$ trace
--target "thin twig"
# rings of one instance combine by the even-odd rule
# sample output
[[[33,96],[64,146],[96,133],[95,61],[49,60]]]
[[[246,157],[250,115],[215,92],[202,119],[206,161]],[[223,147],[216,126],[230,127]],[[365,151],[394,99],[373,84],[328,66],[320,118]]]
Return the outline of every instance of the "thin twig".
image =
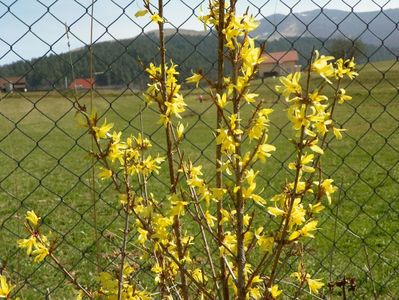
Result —
[[[84,287],[77,281],[76,277],[73,276],[60,262],[54,255],[54,254],[50,252],[49,255],[49,256],[63,273],[65,274],[71,283],[72,283],[80,289],[88,298],[93,299],[94,299],[93,295]]]
[[[163,104],[158,102],[161,114],[166,110],[165,103],[170,102],[167,91],[166,82],[167,75],[166,72],[166,52],[164,30],[163,0],[158,0],[158,14],[162,21],[158,23],[159,43],[161,78],[159,79]],[[167,155],[170,183],[170,190],[171,194],[176,194],[176,173],[174,165],[172,132],[173,128],[171,123],[169,121],[165,127],[167,147]],[[183,261],[184,255],[181,237],[181,229],[179,216],[174,216],[173,228],[176,239],[176,245],[178,257],[180,261]],[[181,288],[183,299],[188,300],[188,288],[186,278],[186,274],[180,270]],[[151,14],[152,12],[148,1],[144,1],[144,5]],[[172,98],[174,88],[172,86],[170,96]]]
[[[366,245],[363,245],[365,253],[367,265],[367,273],[370,278],[370,279],[372,283],[373,291],[373,295],[375,300],[378,300],[378,295],[375,286],[374,280],[372,275],[371,266],[369,258],[369,256]]]
[[[217,27],[218,35],[218,73],[217,92],[220,96],[222,93],[224,81],[224,45],[225,39],[223,31],[225,26],[224,22],[225,14],[225,0],[219,0],[219,23]],[[222,145],[216,145],[216,188],[222,188]],[[226,267],[224,257],[220,257],[219,261],[220,267],[220,279],[222,284],[223,296],[225,300],[229,299],[229,294],[228,281],[226,275]],[[224,229],[221,223],[222,217],[223,199],[219,199],[217,206],[217,232],[219,247],[221,242],[224,238]],[[217,130],[221,128],[222,118],[222,114],[217,107],[217,123],[216,128]]]
[[[296,164],[297,168],[295,174],[294,185],[289,198],[288,209],[286,216],[282,218],[281,226],[283,226],[281,233],[281,237],[278,244],[271,271],[268,287],[271,288],[275,279],[277,268],[282,251],[288,231],[289,222],[291,217],[295,199],[297,196],[297,188],[300,178],[301,168],[301,160],[303,155],[304,143],[305,127],[303,124],[301,127],[299,141],[297,146],[298,150]],[[308,70],[306,89],[305,97],[308,97],[309,87],[310,83],[311,65],[310,63]],[[305,101],[306,105],[305,110],[305,115],[308,107],[308,101]],[[313,52],[312,53],[310,61],[312,62]]]
[[[90,183],[91,183],[91,195],[93,206],[93,222],[94,226],[93,226],[95,242],[94,241],[96,252],[96,270],[98,274],[100,270],[100,253],[98,241],[97,211],[97,203],[96,194],[95,187],[96,189],[95,178],[95,170],[94,166],[95,162],[95,158],[93,156],[91,162],[92,163]],[[92,0],[91,4],[90,27],[90,35],[89,58],[89,65],[90,87],[90,103],[89,107],[90,113],[93,109],[93,99],[94,95],[93,91],[94,87],[94,80],[93,76],[94,72],[93,57],[94,56],[93,41],[94,25],[93,27],[94,19],[94,0]],[[91,151],[94,151],[94,143],[92,138],[91,141]]]
[[[122,300],[123,290],[123,272],[125,263],[126,253],[126,247],[128,238],[129,228],[129,212],[132,201],[131,196],[132,198],[130,183],[127,166],[126,159],[126,155],[125,153],[124,162],[124,180],[126,188],[127,203],[124,209],[125,214],[124,219],[123,241],[120,252],[121,260],[119,268],[118,289],[118,300]]]

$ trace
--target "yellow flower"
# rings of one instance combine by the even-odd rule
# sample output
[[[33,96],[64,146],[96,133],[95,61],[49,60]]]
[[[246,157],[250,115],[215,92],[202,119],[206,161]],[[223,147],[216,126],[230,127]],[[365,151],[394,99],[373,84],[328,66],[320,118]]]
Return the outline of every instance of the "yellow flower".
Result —
[[[261,299],[262,294],[260,288],[258,287],[252,288],[254,287],[249,287],[248,289],[247,296],[248,298],[246,299],[252,299],[256,300]],[[254,281],[253,279],[252,283]],[[260,276],[255,276],[258,277]]]
[[[164,19],[159,16],[159,14],[154,14],[150,16],[152,17],[151,18],[152,22],[157,23],[164,23]]]
[[[32,253],[33,256],[35,256],[34,258],[34,262],[40,262],[42,261],[49,255],[49,251],[47,247],[41,243],[38,243],[36,248]]]
[[[101,172],[97,175],[101,180],[104,180],[108,178],[112,177],[112,170],[107,169],[102,167],[100,167]]]
[[[203,273],[201,269],[198,268],[194,270],[191,273],[191,274],[195,281],[200,282],[208,281],[207,280],[207,278]]]
[[[35,237],[33,236],[32,236],[28,239],[24,239],[18,240],[18,246],[23,249],[24,248],[28,249],[27,250],[27,252],[26,252],[28,256],[32,253],[33,248],[36,248],[37,246],[37,242]]]
[[[272,296],[274,300],[275,299],[283,292],[280,289],[279,291],[278,285],[274,285],[270,288],[268,288],[268,290]]]
[[[355,70],[356,65],[354,61],[354,60],[353,56],[351,59],[348,59],[344,61],[344,66],[345,66],[347,70],[346,75],[351,79],[353,79],[359,75]]]
[[[317,226],[318,222],[319,221],[313,220],[306,224],[299,230],[292,232],[288,239],[290,241],[294,240],[302,236],[313,238],[314,238],[313,231],[317,230]]]
[[[268,213],[276,217],[279,216],[284,215],[285,213],[284,211],[276,207],[268,207]]]
[[[151,271],[155,273],[156,274],[155,278],[155,282],[159,282],[160,280],[160,274],[161,274],[163,270],[161,266],[157,263],[151,268]]]
[[[152,79],[154,79],[158,76],[157,75],[161,73],[161,68],[156,66],[152,63],[151,62],[149,66],[145,71],[150,75],[148,76]]]
[[[336,61],[335,76],[338,80],[338,78],[343,78],[346,74],[350,79],[354,79],[356,76],[360,75],[356,72],[355,71],[355,67],[356,65],[354,61],[354,60],[353,56],[351,59],[344,60],[341,58]]]
[[[301,105],[300,107],[294,106],[290,106],[287,112],[289,120],[291,121],[295,130],[301,130],[302,128],[303,127],[308,128],[310,124],[310,122],[311,116],[307,115],[306,114],[306,105]]]
[[[108,125],[105,118],[104,122],[101,127],[94,126],[93,129],[93,130],[95,134],[96,140],[99,141],[100,139],[104,139],[106,138],[109,131],[114,125],[113,123],[109,123]]]
[[[333,179],[325,179],[322,183],[321,185],[322,193],[324,193],[326,196],[328,200],[329,204],[331,204],[331,196],[338,188],[331,183],[333,183]]]
[[[203,77],[202,75],[197,73],[193,73],[193,75],[192,76],[187,78],[186,81],[188,83],[195,83],[197,88],[198,88],[200,82]]]
[[[185,211],[185,206],[188,205],[188,202],[182,201],[182,200],[178,198],[176,194],[174,194],[168,199],[170,200],[172,205],[171,210],[171,215],[174,216],[179,216],[184,215]]]
[[[314,154],[312,154],[306,155],[306,154],[301,158],[301,162],[302,168],[300,169],[304,171],[302,172],[312,173],[316,170],[312,167],[306,165],[312,162],[314,157]]]
[[[223,242],[224,246],[222,246],[219,248],[222,255],[227,254],[227,255],[231,255],[230,250],[232,253],[236,252],[237,246],[237,241],[236,236],[229,231],[226,231],[225,234]],[[227,247],[230,251],[227,251],[226,249]]]
[[[263,205],[266,204],[266,200],[262,197],[261,196],[256,194],[252,194],[251,197],[252,200],[256,203],[261,206],[265,206]]]
[[[345,89],[341,88],[340,87],[340,91],[339,89],[337,96],[338,96],[338,103],[341,104],[352,99],[352,97],[348,95],[346,95],[346,93]]]
[[[227,222],[229,222],[231,218],[229,212],[226,210],[222,208],[221,211],[222,217],[219,224],[222,225]]]
[[[313,91],[310,95],[309,93],[309,99],[313,102],[320,102],[328,100],[328,97],[324,95],[320,95],[318,90]]]
[[[136,173],[137,174],[143,174],[144,176],[148,176],[152,173],[155,172],[153,173],[159,174],[160,164],[165,160],[163,157],[159,157],[159,156],[154,158],[150,155],[140,163],[134,164],[128,168],[128,172],[132,175]]]
[[[115,160],[119,160],[122,166],[123,162],[123,157],[124,151],[122,150],[126,150],[127,147],[126,144],[117,142],[113,142],[110,146],[109,144],[108,158],[110,158],[113,163]]]
[[[9,296],[13,287],[11,286],[7,283],[7,279],[4,275],[0,275],[0,298],[4,298],[9,299]]]
[[[255,20],[256,19],[252,16],[247,14],[241,19],[244,19],[240,22],[240,26],[241,24],[243,30],[247,32],[251,32],[253,31],[259,26],[260,22]]]
[[[327,56],[321,55],[321,57],[319,53],[316,49],[315,54],[315,58],[311,66],[312,71],[316,72],[328,82],[331,83],[331,82],[328,78],[328,77],[332,77],[334,74],[334,68],[332,64],[328,61],[335,59],[334,58],[333,56]]]
[[[257,244],[260,248],[261,249],[266,252],[271,252],[274,244],[274,239],[275,238],[271,237],[262,236],[258,239]]]
[[[324,286],[324,283],[321,282],[321,279],[312,279],[309,277],[306,279],[309,287],[310,292],[316,294],[318,294],[320,289]]]
[[[153,217],[154,233],[152,236],[154,238],[158,238],[161,240],[167,240],[169,236],[168,233],[169,228],[173,223],[173,217],[163,217],[159,215],[157,215]]]
[[[313,231],[317,230],[317,226],[318,222],[317,220],[313,220],[304,225],[303,228],[300,230],[301,234],[301,235],[309,237],[314,238]]]
[[[271,154],[270,152],[276,151],[276,147],[272,145],[268,144],[264,144],[260,145],[257,152],[256,151],[256,156],[260,161],[264,162],[266,159],[267,158],[271,156]]]
[[[324,155],[324,151],[320,146],[316,145],[318,144],[318,139],[314,139],[309,145],[309,148],[314,152],[322,155],[323,153]]]
[[[215,226],[214,225],[214,221],[218,220],[217,219],[217,218],[211,215],[208,210],[205,213],[205,217],[207,224],[211,227]]]
[[[315,214],[318,213],[324,209],[325,208],[320,202],[313,205],[311,204],[309,204],[309,210],[310,212]]]
[[[133,137],[137,148],[144,149],[148,149],[152,147],[152,145],[148,138],[143,138],[140,132],[137,137]]]
[[[243,97],[247,103],[251,103],[255,102],[255,97],[256,99],[259,95],[260,94],[251,93],[247,93],[243,95]]]
[[[314,155],[312,154],[306,155],[306,152],[304,156],[302,156],[301,161],[302,164],[305,165],[312,162],[313,160]]]
[[[139,227],[138,226],[137,230],[139,234],[138,237],[138,242],[142,245],[146,242],[148,238],[147,239],[148,231],[145,230]]]
[[[341,140],[342,138],[342,134],[340,133],[347,130],[345,129],[341,129],[334,127],[333,128],[333,132],[337,140]]]
[[[222,145],[222,152],[230,154],[235,152],[235,143],[233,137],[230,135],[228,130],[222,128],[217,130],[218,134],[216,138],[216,144],[218,145]]]
[[[174,115],[179,118],[181,118],[180,113],[184,112],[186,104],[182,95],[181,94],[177,94],[169,101],[165,102],[166,108],[167,106],[166,115],[168,117]]]
[[[227,96],[225,93],[221,96],[218,94],[216,95],[217,99],[217,103],[219,107],[223,109],[226,106],[227,102]]]
[[[290,74],[286,77],[280,77],[280,82],[284,85],[282,86],[277,86],[275,87],[276,91],[280,93],[284,96],[286,100],[288,100],[291,94],[300,94],[302,90],[301,86],[299,83],[300,78],[302,73],[298,72],[294,72],[296,73]]]
[[[300,198],[296,198],[294,201],[294,202],[290,218],[289,223],[290,226],[295,225],[301,225],[305,220],[306,211],[303,207],[303,205],[299,202],[301,202]]]
[[[268,115],[274,110],[270,109],[263,109],[258,112],[258,115],[254,123],[248,132],[248,135],[251,140],[253,139],[258,140],[263,136],[266,131],[267,133],[269,120]],[[267,135],[265,135],[265,138],[267,138]]]
[[[179,123],[176,129],[177,136],[178,140],[181,140],[183,136],[185,128],[183,124],[181,123]]]
[[[38,225],[40,219],[41,218],[37,216],[34,211],[28,211],[26,215],[26,219],[31,225],[36,226]]]
[[[243,44],[241,48],[242,66],[242,72],[244,76],[250,78],[253,74],[255,69],[254,68],[256,65],[263,61],[261,57],[261,50],[259,47],[255,47],[255,43],[253,38],[246,37]]]

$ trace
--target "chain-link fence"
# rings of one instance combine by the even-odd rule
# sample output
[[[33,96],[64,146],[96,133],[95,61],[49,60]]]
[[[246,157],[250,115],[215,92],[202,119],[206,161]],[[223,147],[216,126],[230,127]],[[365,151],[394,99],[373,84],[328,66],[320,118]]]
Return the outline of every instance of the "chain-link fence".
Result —
[[[16,244],[16,240],[26,235],[23,225],[25,211],[33,209],[39,213],[68,269],[88,285],[95,284],[99,266],[111,269],[117,254],[111,251],[120,245],[120,207],[111,187],[97,180],[87,151],[91,146],[84,129],[76,125],[74,104],[75,90],[81,102],[96,108],[99,113],[115,123],[115,127],[134,134],[143,130],[159,152],[165,151],[163,135],[156,111],[144,104],[142,93],[146,80],[142,66],[159,59],[157,36],[148,20],[135,18],[134,14],[141,6],[141,1],[92,1],[17,1],[1,0],[0,5],[0,163],[0,270],[7,270],[16,286],[14,291],[22,299],[69,299],[73,293],[64,276],[49,262],[32,265]],[[323,297],[378,299],[396,299],[399,294],[399,224],[399,130],[399,63],[399,6],[397,1],[338,1],[238,0],[238,8],[243,11],[247,8],[261,23],[255,34],[259,40],[266,40],[266,51],[272,58],[252,87],[276,112],[272,120],[270,135],[278,150],[266,166],[262,176],[267,196],[279,191],[287,172],[286,165],[294,150],[284,145],[291,133],[290,124],[284,120],[284,105],[274,90],[279,74],[306,67],[312,49],[338,56],[356,56],[360,76],[346,87],[353,99],[337,113],[339,124],[348,129],[341,142],[332,142],[324,163],[326,176],[334,178],[339,190],[331,206],[326,209],[318,238],[309,248],[311,265],[316,277],[324,278],[328,284]],[[216,73],[216,38],[210,27],[204,31],[197,18],[207,6],[207,1],[184,1],[172,0],[165,3],[167,56],[180,66],[181,80],[199,68],[211,77]],[[206,171],[213,168],[215,147],[211,130],[215,112],[206,89],[185,87],[184,93],[189,106],[183,117],[184,124],[188,124],[187,138],[183,146],[187,157],[203,164]],[[167,177],[161,174],[153,178],[152,192],[161,196],[168,187]],[[151,272],[143,265],[137,268],[141,281],[151,278]],[[90,79],[90,61],[92,57],[94,79]],[[91,80],[95,80],[95,89],[90,93]],[[90,24],[91,20],[93,37],[90,44]]]

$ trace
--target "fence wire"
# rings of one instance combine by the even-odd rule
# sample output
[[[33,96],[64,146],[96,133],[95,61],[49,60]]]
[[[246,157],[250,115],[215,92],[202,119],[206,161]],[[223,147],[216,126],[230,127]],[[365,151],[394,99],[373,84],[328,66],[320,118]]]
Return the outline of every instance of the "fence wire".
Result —
[[[25,211],[33,209],[42,216],[43,225],[57,243],[57,249],[69,270],[88,285],[95,285],[97,268],[112,269],[117,256],[111,250],[120,246],[120,208],[111,186],[92,177],[92,170],[97,166],[86,156],[91,143],[84,129],[76,126],[73,89],[77,88],[80,101],[97,109],[100,114],[115,123],[115,128],[134,134],[142,130],[151,140],[156,151],[164,152],[163,132],[155,109],[146,106],[142,94],[147,81],[141,65],[157,60],[158,39],[150,22],[133,17],[141,5],[141,1],[94,1],[94,16],[91,1],[11,1],[1,0],[0,5],[0,126],[0,271],[7,271],[16,286],[13,292],[22,299],[53,299],[70,298],[74,292],[64,276],[48,261],[33,266],[16,245],[16,240],[26,236],[23,226]],[[338,124],[348,129],[340,143],[331,141],[325,165],[325,175],[334,178],[339,190],[331,206],[326,209],[318,238],[309,245],[310,262],[316,277],[324,278],[328,286],[320,298],[396,299],[399,294],[399,201],[399,82],[399,28],[399,9],[392,9],[397,1],[322,1],[243,0],[237,2],[242,11],[247,7],[262,24],[255,34],[260,40],[266,40],[267,53],[295,50],[298,55],[295,68],[305,67],[312,49],[336,55],[356,55],[360,76],[346,87],[354,97],[339,113]],[[197,18],[208,1],[170,0],[165,4],[168,57],[179,65],[182,79],[198,68],[211,77],[216,73],[216,38],[210,27],[204,32]],[[214,142],[211,130],[214,123],[214,111],[206,88],[192,89],[186,85],[184,93],[190,108],[183,114],[183,120],[188,126],[184,148],[187,156],[211,170],[214,163]],[[272,119],[270,137],[279,150],[265,167],[262,177],[266,195],[278,192],[287,173],[287,163],[294,151],[285,145],[291,133],[289,123],[284,121],[284,112]],[[286,108],[273,89],[279,78],[268,77],[255,80],[252,89],[278,112]],[[133,256],[128,258],[137,264],[135,279],[144,285],[152,279],[150,267]],[[166,174],[153,177],[152,193],[161,195],[169,187]],[[87,87],[89,75],[89,53],[93,50],[95,88],[92,97]],[[94,42],[90,45],[89,22],[92,16],[94,21]],[[293,66],[285,65],[267,71],[273,76]]]

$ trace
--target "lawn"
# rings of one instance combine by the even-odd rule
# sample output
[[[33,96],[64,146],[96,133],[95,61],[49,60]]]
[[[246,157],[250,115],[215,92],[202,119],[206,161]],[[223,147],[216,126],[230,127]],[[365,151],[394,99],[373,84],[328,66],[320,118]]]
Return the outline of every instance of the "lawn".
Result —
[[[93,194],[91,178],[92,162],[87,153],[91,145],[84,128],[77,126],[71,93],[63,91],[4,94],[0,97],[0,225],[0,262],[11,275],[20,299],[41,299],[48,295],[53,299],[70,299],[73,289],[49,262],[34,265],[16,245],[16,240],[26,235],[23,225],[25,211],[33,209],[42,216],[45,230],[50,232],[50,238],[59,241],[57,255],[85,284],[96,284],[96,260],[112,269],[112,251],[120,242],[120,222],[118,201],[109,183],[95,179],[95,189]],[[383,299],[390,299],[399,294],[399,236],[398,220],[399,210],[399,130],[399,98],[398,91],[399,65],[393,61],[361,66],[359,79],[351,83],[343,82],[354,99],[337,110],[338,123],[348,129],[342,141],[331,140],[329,144],[330,150],[322,160],[326,176],[331,176],[340,189],[335,195],[333,204],[326,209],[318,238],[309,244],[309,261],[316,278],[324,278],[327,283],[354,277],[357,283],[356,297],[368,299],[378,294]],[[164,131],[157,122],[158,118],[153,106],[145,107],[140,92],[99,90],[94,93],[93,106],[119,129],[134,135],[143,130],[154,145],[153,152],[164,153]],[[286,118],[284,102],[272,90],[278,79],[269,78],[264,84],[256,80],[252,87],[275,112],[271,115],[270,140],[277,148],[275,155],[260,167],[266,198],[279,191],[289,173],[286,168],[294,148],[286,140],[293,133]],[[186,158],[203,165],[204,174],[212,174],[215,148],[211,129],[215,123],[215,111],[204,89],[185,89],[188,110],[183,115],[183,123],[188,125],[187,138],[182,145]],[[168,188],[166,171],[152,178],[150,189],[161,200]],[[80,94],[82,103],[89,105],[89,94]],[[331,291],[337,299],[341,299],[339,287]],[[150,281],[149,271],[143,270],[144,282]],[[250,106],[242,110],[243,118],[252,110]]]

